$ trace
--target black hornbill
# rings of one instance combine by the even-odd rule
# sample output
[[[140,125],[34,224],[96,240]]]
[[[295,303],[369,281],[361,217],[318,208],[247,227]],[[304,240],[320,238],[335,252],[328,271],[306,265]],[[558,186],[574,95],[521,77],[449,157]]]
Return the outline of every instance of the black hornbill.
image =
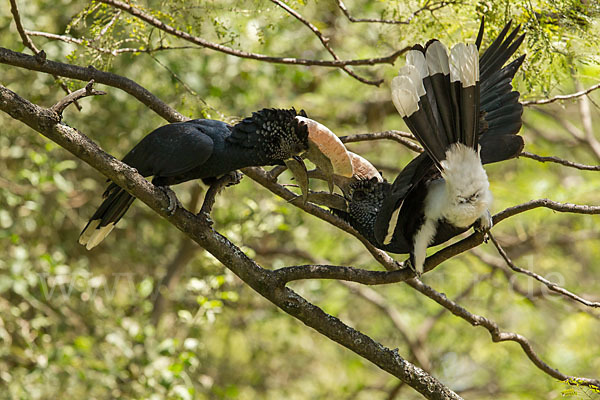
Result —
[[[160,187],[164,187],[200,178],[207,184],[212,184],[221,176],[244,167],[282,164],[306,152],[310,160],[337,175],[352,176],[352,165],[344,146],[334,134],[322,125],[308,118],[302,110],[298,115],[295,110],[263,109],[234,125],[215,120],[199,119],[161,126],[144,137],[122,160],[145,177],[153,176],[152,183]],[[104,200],[80,234],[79,242],[91,250],[108,235],[136,198],[111,181],[103,195]]]
[[[392,184],[374,179],[364,180],[354,184],[351,196],[347,196],[347,210],[334,212],[349,222],[376,247],[395,253],[410,253],[409,263],[418,275],[422,273],[427,247],[442,243],[473,226],[477,229],[488,230],[493,225],[489,209],[492,198],[486,173],[481,165],[517,157],[524,145],[523,139],[517,135],[521,127],[522,106],[518,100],[520,94],[511,87],[512,79],[524,60],[524,55],[504,66],[523,41],[524,35],[518,36],[519,26],[509,34],[510,26],[509,22],[493,43],[478,57],[484,27],[483,20],[475,45],[458,44],[449,52],[438,40],[430,40],[425,47],[417,45],[407,55],[407,64],[392,82],[392,100],[407,125],[425,150],[404,168]]]

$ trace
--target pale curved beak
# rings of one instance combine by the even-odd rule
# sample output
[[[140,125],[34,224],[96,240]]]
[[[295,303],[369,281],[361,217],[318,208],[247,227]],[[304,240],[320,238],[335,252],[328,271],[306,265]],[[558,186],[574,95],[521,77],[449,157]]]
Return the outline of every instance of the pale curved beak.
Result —
[[[376,178],[378,182],[383,182],[383,178],[377,169],[366,159],[355,153],[348,151],[348,154],[350,158],[353,170],[353,177],[359,180],[369,180],[373,178]]]
[[[309,149],[307,156],[318,167],[322,167],[325,171],[329,168],[322,165],[322,156],[329,160],[333,169],[333,174],[351,178],[353,174],[352,162],[344,144],[340,140],[329,128],[318,122],[308,118],[296,115],[296,119],[305,123],[308,129]]]

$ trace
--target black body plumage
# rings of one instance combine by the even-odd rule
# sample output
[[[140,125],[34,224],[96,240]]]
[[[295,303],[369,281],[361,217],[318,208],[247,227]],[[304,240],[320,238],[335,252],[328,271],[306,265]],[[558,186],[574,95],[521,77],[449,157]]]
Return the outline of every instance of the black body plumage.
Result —
[[[220,176],[244,167],[282,164],[284,160],[300,153],[308,149],[308,130],[306,125],[298,120],[296,116],[306,116],[304,112],[297,113],[294,109],[287,110],[275,109],[262,109],[234,125],[214,120],[201,119],[169,124],[158,128],[147,135],[123,158],[123,162],[136,169],[144,177],[153,176],[152,182],[158,186],[168,186],[200,178],[208,185]],[[114,226],[120,220],[135,198],[114,183],[110,183],[103,195],[104,200],[81,233],[80,242],[90,248],[95,246]],[[103,234],[96,235],[104,228]]]
[[[406,110],[403,116],[406,124],[426,150],[410,162],[391,184],[387,182],[366,181],[356,184],[346,211],[333,211],[352,225],[376,247],[396,253],[412,253],[415,245],[415,236],[423,227],[425,216],[425,200],[431,183],[441,178],[444,160],[453,143],[459,143],[476,151],[480,148],[481,165],[517,157],[525,144],[518,134],[522,124],[521,117],[523,109],[519,101],[519,93],[513,90],[511,83],[516,72],[524,60],[524,55],[504,66],[524,40],[524,35],[518,36],[519,26],[509,34],[510,22],[479,58],[479,78],[477,84],[466,88],[459,81],[451,82],[447,74],[437,73],[421,78],[425,93],[418,98],[418,111]],[[433,239],[427,245],[439,244],[470,228],[456,226],[441,219],[436,223]],[[415,46],[416,51],[424,52],[437,41],[430,41],[425,47]],[[476,48],[480,47],[483,31],[483,22],[476,43]],[[402,103],[405,99],[397,98],[398,102]]]

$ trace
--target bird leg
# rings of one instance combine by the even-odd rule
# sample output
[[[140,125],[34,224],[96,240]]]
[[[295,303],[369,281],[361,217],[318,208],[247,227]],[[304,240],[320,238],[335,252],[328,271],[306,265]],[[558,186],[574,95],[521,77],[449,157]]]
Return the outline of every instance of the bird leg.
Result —
[[[156,186],[167,195],[169,202],[169,203],[168,207],[163,211],[167,212],[168,216],[173,216],[177,208],[182,207],[182,206],[173,190],[171,190],[169,186]]]
[[[240,182],[243,176],[240,172],[236,171],[232,171],[220,177],[212,184],[210,186],[205,195],[203,204],[200,211],[197,215],[203,214],[207,218],[208,222],[212,224],[210,216],[211,211],[217,196],[223,188],[237,184]]]
[[[414,272],[416,278],[420,278],[422,274],[422,272],[417,270],[414,265],[413,258],[414,260],[414,256],[411,254],[408,259],[406,259],[403,263],[404,268],[407,268]]]
[[[484,242],[487,243],[489,239],[487,233],[493,226],[493,220],[490,211],[486,209],[486,211],[476,222],[473,229],[477,232],[484,233]]]

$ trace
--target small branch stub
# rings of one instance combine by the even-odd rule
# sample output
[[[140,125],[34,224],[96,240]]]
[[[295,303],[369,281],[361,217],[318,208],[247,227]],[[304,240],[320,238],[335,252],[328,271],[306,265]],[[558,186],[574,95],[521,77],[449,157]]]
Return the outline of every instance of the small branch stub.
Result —
[[[58,114],[62,120],[62,114],[65,109],[71,104],[82,98],[90,96],[99,95],[106,95],[107,93],[103,91],[98,91],[93,88],[94,81],[92,78],[85,87],[73,92],[66,96],[50,108],[50,109]]]

